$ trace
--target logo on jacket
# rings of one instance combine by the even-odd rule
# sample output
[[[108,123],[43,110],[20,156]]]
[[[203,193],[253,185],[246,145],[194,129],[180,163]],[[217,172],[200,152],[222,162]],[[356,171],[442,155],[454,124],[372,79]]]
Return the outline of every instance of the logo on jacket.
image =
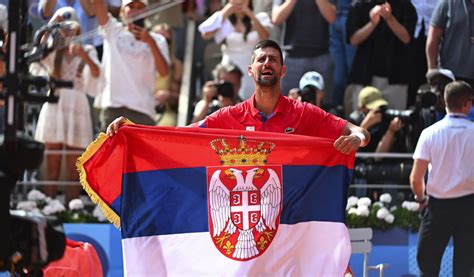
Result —
[[[265,252],[275,237],[279,225],[282,202],[281,166],[266,165],[268,156],[275,146],[273,143],[266,142],[250,141],[242,137],[231,146],[223,139],[216,139],[211,142],[211,146],[221,159],[222,166],[212,167],[207,167],[208,189],[208,209],[210,234],[217,249],[224,255],[229,258],[240,261],[246,261],[257,257]]]

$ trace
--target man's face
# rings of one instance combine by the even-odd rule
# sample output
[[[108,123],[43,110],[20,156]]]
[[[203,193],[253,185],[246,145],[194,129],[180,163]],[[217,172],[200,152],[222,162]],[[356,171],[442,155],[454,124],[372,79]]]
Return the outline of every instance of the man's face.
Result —
[[[141,10],[145,8],[147,6],[141,2],[131,2],[131,3],[122,8],[122,18],[125,19],[129,19],[141,13]]]
[[[278,50],[270,47],[267,47],[262,49],[258,49],[254,51],[254,59],[252,63],[248,68],[248,73],[255,81],[258,85],[263,86],[274,86],[279,84],[280,79],[284,76],[286,71],[286,67],[282,63],[280,59],[280,55]]]
[[[239,76],[239,74],[228,72],[224,72],[218,75],[218,81],[226,81],[232,84],[233,88],[234,97],[237,95],[241,87],[241,79]]]

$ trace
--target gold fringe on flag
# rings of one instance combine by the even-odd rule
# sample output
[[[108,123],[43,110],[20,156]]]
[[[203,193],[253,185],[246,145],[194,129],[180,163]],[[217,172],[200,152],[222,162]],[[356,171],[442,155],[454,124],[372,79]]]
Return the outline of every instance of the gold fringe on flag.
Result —
[[[102,145],[109,137],[104,133],[100,133],[98,137],[90,144],[82,155],[77,159],[76,164],[76,168],[79,173],[79,179],[82,186],[89,196],[93,203],[97,204],[101,209],[108,220],[118,229],[120,229],[120,218],[118,214],[111,209],[105,201],[94,191],[90,185],[87,180],[87,176],[86,172],[84,168],[84,164],[93,156]],[[121,126],[134,123],[127,119]]]

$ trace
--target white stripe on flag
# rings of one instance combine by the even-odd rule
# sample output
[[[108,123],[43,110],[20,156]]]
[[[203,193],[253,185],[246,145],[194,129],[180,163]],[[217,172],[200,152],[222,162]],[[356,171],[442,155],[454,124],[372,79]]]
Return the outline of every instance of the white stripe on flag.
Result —
[[[276,237],[268,249],[261,256],[246,262],[235,261],[224,256],[216,248],[211,239],[211,235],[207,232],[131,238],[123,239],[124,272],[126,276],[181,276],[186,275],[253,276],[257,275],[278,276],[343,276],[351,254],[350,240],[346,226],[342,223],[328,222],[307,222],[294,225],[280,225]]]

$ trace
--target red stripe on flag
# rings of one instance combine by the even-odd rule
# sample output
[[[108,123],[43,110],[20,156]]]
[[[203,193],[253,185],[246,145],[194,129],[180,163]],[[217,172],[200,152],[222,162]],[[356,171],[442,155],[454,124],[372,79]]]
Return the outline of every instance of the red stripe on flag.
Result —
[[[123,173],[164,169],[215,166],[221,165],[221,159],[212,148],[209,142],[216,138],[224,138],[227,142],[236,141],[242,135],[248,140],[271,142],[277,145],[269,155],[267,164],[336,166],[341,165],[351,169],[354,165],[354,155],[344,155],[334,149],[332,140],[296,135],[262,132],[248,132],[244,131],[182,127],[152,127],[137,125],[129,125],[121,128],[117,135],[108,140],[111,145],[108,162],[114,162],[118,171],[112,175],[120,175],[119,169],[123,161]],[[124,149],[115,146],[117,140],[126,140],[127,150],[131,152],[124,156],[129,158],[124,161],[115,160],[123,155],[114,155],[114,153],[124,151]],[[109,176],[115,180],[119,176]]]

